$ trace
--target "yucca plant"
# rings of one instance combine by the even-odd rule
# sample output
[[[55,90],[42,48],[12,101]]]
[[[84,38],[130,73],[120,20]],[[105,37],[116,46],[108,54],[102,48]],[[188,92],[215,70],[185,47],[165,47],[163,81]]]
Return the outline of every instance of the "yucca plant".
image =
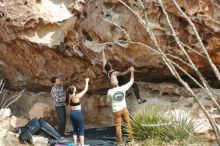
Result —
[[[196,128],[194,123],[195,123],[193,118],[191,117],[190,113],[180,110],[175,110],[177,111],[168,112],[169,117],[172,119],[173,125],[168,127],[168,126],[161,127],[163,132],[162,131],[163,135],[162,138],[164,141],[169,141],[167,142],[173,141],[177,141],[181,144],[195,143],[196,142],[197,144],[199,137],[194,133],[194,129]]]
[[[137,109],[131,114],[131,118],[132,132],[135,140],[142,141],[142,140],[146,140],[147,138],[151,138],[159,136],[161,132],[161,127],[157,126],[154,126],[154,124],[157,124],[166,123],[170,121],[170,119],[169,117],[165,117],[163,111],[162,113],[161,107],[157,106],[150,105],[146,108],[142,106]],[[146,126],[147,125],[149,126]]]
[[[158,137],[154,137],[156,138],[150,138],[149,140],[149,138],[146,140],[142,141],[138,143],[140,146],[163,146],[167,145],[167,143],[163,141]]]
[[[181,144],[186,144],[198,142],[198,134],[197,136],[194,132],[195,125],[194,127],[194,121],[191,117],[189,113],[182,111],[171,112],[167,112],[167,109],[164,108],[160,106],[150,105],[148,105],[144,107],[140,107],[134,111],[131,115],[131,118],[132,132],[135,140],[140,142],[141,141],[148,145],[154,145],[150,143],[153,143],[159,145],[164,145],[164,143],[173,143],[173,142]]]

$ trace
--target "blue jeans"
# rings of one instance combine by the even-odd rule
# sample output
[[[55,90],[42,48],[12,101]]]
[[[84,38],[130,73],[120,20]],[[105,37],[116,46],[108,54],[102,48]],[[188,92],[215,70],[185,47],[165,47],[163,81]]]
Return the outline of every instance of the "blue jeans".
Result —
[[[73,135],[77,135],[84,136],[84,120],[81,110],[71,110],[70,115],[70,117],[73,129]]]

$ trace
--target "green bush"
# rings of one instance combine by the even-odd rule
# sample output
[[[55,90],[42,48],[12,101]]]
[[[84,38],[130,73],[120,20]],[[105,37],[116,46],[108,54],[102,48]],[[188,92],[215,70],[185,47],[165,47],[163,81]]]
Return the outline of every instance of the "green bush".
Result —
[[[168,127],[169,126],[164,126],[162,132],[163,130],[164,135],[163,136],[163,140],[170,141],[177,141],[180,143],[184,144],[197,142],[198,141],[198,137],[194,132],[194,128],[196,128],[194,122],[195,121],[191,118],[190,114],[183,111],[178,111],[180,112],[170,113],[169,112],[172,121],[176,124],[173,125]]]
[[[135,110],[131,115],[131,119],[132,131],[134,138],[134,139],[140,141],[148,139],[146,138],[157,137],[160,133],[161,127],[153,127],[143,126],[145,125],[154,124],[165,123],[169,122],[169,118],[166,118],[160,108],[156,106],[148,106],[148,108],[140,107],[140,108]]]
[[[131,121],[132,128],[132,132],[135,140],[140,142],[140,141],[148,143],[147,145],[151,145],[150,143],[154,142],[159,143],[156,145],[159,145],[165,142],[168,143],[173,142],[177,142],[180,144],[186,144],[198,142],[198,137],[199,136],[194,133],[194,123],[193,119],[190,118],[189,113],[183,112],[182,111],[173,113],[169,112],[165,112],[168,110],[160,106],[150,105],[140,107],[133,112],[130,117]]]

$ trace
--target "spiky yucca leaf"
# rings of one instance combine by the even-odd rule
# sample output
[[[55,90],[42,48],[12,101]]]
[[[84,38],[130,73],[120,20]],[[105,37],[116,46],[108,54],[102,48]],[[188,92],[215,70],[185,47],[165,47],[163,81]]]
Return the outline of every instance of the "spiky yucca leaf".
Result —
[[[190,113],[182,110],[175,110],[175,111],[168,112],[169,116],[175,124],[173,126],[167,127],[163,127],[164,135],[163,134],[163,139],[167,141],[177,141],[184,144],[185,143],[190,143],[197,142],[198,138],[196,134],[194,133],[194,129],[196,128],[194,123],[195,123],[194,119],[191,117]]]
[[[132,128],[132,132],[135,140],[140,141],[144,141],[151,142],[151,139],[156,140],[157,143],[164,142],[168,143],[173,142],[177,142],[181,144],[185,144],[197,142],[198,137],[194,132],[194,121],[191,117],[189,113],[181,111],[179,112],[168,111],[164,108],[160,106],[150,105],[146,105],[148,106],[143,107],[145,106],[140,107],[133,112],[130,117],[131,121]]]
[[[133,135],[136,140],[144,140],[148,138],[155,137],[156,137],[161,134],[160,133],[161,127],[159,126],[144,126],[146,125],[150,125],[157,124],[166,123],[170,121],[170,118],[164,116],[164,114],[161,109],[161,107],[157,106],[149,105],[147,108],[141,107],[140,108],[135,110],[133,114],[132,112],[131,119],[132,131]]]

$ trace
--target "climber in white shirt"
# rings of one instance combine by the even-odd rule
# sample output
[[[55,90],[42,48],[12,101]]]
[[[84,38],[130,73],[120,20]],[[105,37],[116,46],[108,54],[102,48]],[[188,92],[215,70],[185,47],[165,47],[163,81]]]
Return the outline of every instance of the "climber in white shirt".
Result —
[[[131,126],[129,118],[129,113],[126,104],[125,95],[126,97],[126,91],[131,87],[134,82],[134,68],[132,67],[129,69],[131,73],[130,81],[126,84],[121,86],[118,85],[118,81],[116,76],[113,76],[111,80],[112,80],[112,82],[113,88],[109,89],[107,95],[107,99],[112,105],[113,115],[116,131],[117,141],[118,145],[119,145],[123,144],[121,126],[122,119],[124,122],[128,132],[128,137],[130,141],[132,136],[131,133]]]

